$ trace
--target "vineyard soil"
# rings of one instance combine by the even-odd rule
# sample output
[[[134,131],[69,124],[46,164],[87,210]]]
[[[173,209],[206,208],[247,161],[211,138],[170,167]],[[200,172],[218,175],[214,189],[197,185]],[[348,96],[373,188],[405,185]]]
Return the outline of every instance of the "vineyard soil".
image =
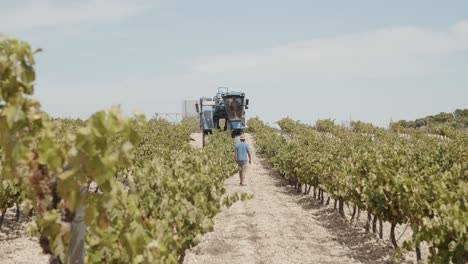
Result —
[[[27,225],[33,223],[33,221],[27,217],[23,216],[18,223],[15,219],[15,210],[11,209],[7,211],[7,212],[4,224],[0,229],[0,263],[5,264],[19,264],[48,263],[48,256],[42,253],[37,238],[30,238],[25,232]]]
[[[256,153],[252,135],[247,135],[247,140],[253,153],[253,159],[247,174],[247,186],[239,186],[239,180],[237,174],[226,180],[225,184],[228,193],[239,192],[245,192],[254,194],[254,199],[244,202],[238,202],[228,209],[225,209],[215,217],[215,224],[214,231],[205,235],[199,245],[187,252],[184,263],[188,264],[209,263],[381,263],[387,261],[392,251],[386,243],[378,243],[370,234],[365,234],[362,228],[352,228],[345,222],[329,207],[320,205],[308,196],[300,194],[293,188],[286,186],[286,181],[279,175],[270,169]],[[194,146],[201,141],[201,135],[192,134]]]

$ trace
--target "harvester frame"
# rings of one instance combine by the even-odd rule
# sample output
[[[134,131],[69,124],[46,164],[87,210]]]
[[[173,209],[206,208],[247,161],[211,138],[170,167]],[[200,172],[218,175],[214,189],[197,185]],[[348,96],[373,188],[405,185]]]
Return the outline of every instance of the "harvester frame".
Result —
[[[200,127],[203,133],[203,147],[207,142],[207,138],[210,133],[215,129],[221,130],[220,121],[224,119],[224,131],[229,130],[233,138],[241,135],[246,127],[245,116],[245,110],[248,109],[249,99],[245,98],[245,93],[241,92],[229,91],[229,89],[225,87],[219,87],[217,93],[213,98],[205,97],[201,97],[199,101],[196,105],[196,110],[200,117]]]

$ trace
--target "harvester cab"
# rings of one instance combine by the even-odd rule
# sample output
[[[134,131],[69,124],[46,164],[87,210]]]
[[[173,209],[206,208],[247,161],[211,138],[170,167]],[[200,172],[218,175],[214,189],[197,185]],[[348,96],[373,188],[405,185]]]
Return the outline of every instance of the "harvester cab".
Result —
[[[231,92],[226,94],[223,98],[225,109],[226,114],[225,123],[225,130],[230,129],[232,137],[241,135],[245,126],[245,109],[248,109],[248,99],[245,99],[244,93],[236,92]]]
[[[246,127],[245,124],[245,109],[248,109],[249,99],[246,99],[244,92],[239,92],[229,91],[228,88],[220,87],[217,94],[212,98],[202,97],[196,107],[197,112],[200,114],[200,127],[203,132],[203,145],[204,147],[208,136],[212,131],[214,129],[221,129],[220,121],[224,120],[224,125],[222,129],[230,131],[233,138],[241,135]]]

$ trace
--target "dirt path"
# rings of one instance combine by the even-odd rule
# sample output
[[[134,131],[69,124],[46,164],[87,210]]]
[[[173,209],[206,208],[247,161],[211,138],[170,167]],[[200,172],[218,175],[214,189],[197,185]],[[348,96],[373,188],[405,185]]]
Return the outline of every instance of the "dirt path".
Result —
[[[184,263],[188,264],[205,263],[374,263],[381,263],[388,250],[385,245],[380,245],[367,235],[350,227],[342,220],[330,208],[319,205],[310,198],[297,193],[293,188],[287,187],[284,179],[266,166],[256,152],[252,136],[247,135],[247,140],[252,151],[252,163],[247,174],[247,186],[239,186],[239,179],[236,174],[224,182],[228,193],[237,192],[254,193],[254,198],[248,201],[235,203],[230,209],[225,209],[215,217],[215,223],[214,232],[209,233],[204,236],[201,243],[187,252]]]
[[[37,238],[30,237],[25,234],[26,226],[32,222],[28,217],[23,216],[19,222],[14,221],[15,215],[14,210],[8,210],[4,224],[0,230],[0,263],[5,264],[15,264],[48,263],[48,255],[43,254]]]

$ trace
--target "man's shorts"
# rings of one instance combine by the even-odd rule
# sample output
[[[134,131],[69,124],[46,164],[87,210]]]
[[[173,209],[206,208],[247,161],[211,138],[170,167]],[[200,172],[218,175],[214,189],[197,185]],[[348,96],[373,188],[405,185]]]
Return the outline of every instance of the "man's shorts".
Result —
[[[243,172],[244,172],[248,169],[247,168],[248,161],[238,160],[237,163],[239,167],[240,167]]]

